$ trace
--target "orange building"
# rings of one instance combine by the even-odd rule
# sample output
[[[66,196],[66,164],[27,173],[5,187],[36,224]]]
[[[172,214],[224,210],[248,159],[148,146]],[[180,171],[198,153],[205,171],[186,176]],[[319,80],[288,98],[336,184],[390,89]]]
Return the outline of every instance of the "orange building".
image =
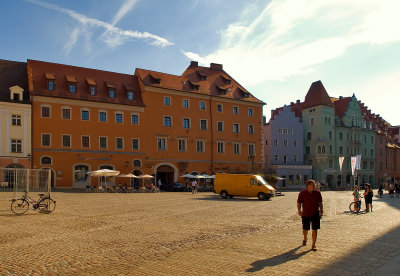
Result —
[[[212,63],[210,68],[198,66],[197,62],[193,62],[181,76],[139,69],[132,75],[115,73],[38,61],[28,60],[28,77],[32,103],[32,148],[34,168],[51,168],[54,176],[53,187],[83,187],[88,184],[97,184],[98,178],[89,178],[86,172],[103,168],[117,169],[123,173],[144,174],[153,174],[164,183],[181,181],[180,174],[197,172],[211,174],[219,171],[232,172],[248,171],[263,165],[262,132],[262,107],[264,103],[254,97],[223,70],[222,65]]]

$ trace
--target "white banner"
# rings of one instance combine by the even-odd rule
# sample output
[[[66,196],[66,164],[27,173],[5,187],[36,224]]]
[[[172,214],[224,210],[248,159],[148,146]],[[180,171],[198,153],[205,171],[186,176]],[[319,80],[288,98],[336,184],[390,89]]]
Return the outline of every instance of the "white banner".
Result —
[[[356,168],[357,170],[361,170],[361,155],[357,155],[356,157],[357,161],[356,164]]]
[[[345,157],[341,157],[343,156],[339,157],[339,163],[340,171],[342,171],[343,164],[344,160]]]
[[[356,165],[357,161],[357,157],[355,156],[353,157],[351,157],[351,165],[353,177],[355,174]]]

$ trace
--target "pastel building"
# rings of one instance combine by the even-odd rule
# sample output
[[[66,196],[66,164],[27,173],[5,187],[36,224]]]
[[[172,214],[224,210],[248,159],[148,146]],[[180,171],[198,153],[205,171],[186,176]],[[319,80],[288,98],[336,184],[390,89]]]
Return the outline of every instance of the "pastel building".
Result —
[[[26,63],[3,60],[0,60],[0,168],[31,168],[31,106],[28,92]],[[3,174],[0,170],[0,182],[13,182],[14,173],[8,174],[6,170]]]
[[[87,176],[89,171],[106,168],[118,170],[122,173],[145,174],[153,175],[164,183],[182,181],[181,174],[189,173],[244,172],[261,168],[264,162],[262,136],[262,107],[264,103],[257,99],[225,72],[220,64],[212,64],[208,67],[198,66],[197,62],[192,62],[182,75],[174,75],[148,70],[138,69],[131,75],[32,60],[27,62],[29,85],[32,102],[33,126],[32,136],[33,168],[50,168],[53,172],[52,185],[58,187],[82,187],[86,185],[98,183],[99,179]]]

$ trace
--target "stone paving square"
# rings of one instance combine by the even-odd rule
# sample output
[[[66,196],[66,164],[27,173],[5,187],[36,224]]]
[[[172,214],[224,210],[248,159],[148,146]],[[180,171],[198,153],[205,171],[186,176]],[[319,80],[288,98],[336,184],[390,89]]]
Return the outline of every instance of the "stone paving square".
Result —
[[[301,220],[297,214],[296,203],[298,192],[292,191],[268,201],[260,201],[255,198],[244,198],[222,199],[213,193],[201,193],[194,195],[187,193],[132,194],[55,192],[51,195],[58,202],[55,212],[48,215],[29,210],[26,215],[16,216],[9,209],[11,193],[0,193],[0,275],[267,275],[396,275],[400,268],[398,260],[400,252],[399,238],[400,234],[400,199],[390,198],[386,195],[382,198],[374,198],[372,213],[351,214],[347,208],[352,199],[351,191],[341,192],[323,191],[324,215],[317,243],[318,252],[311,251],[311,232],[307,246],[302,246]]]

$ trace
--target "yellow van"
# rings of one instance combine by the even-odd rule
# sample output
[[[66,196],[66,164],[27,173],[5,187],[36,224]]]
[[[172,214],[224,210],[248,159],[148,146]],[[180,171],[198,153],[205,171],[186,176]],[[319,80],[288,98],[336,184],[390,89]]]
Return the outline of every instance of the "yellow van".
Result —
[[[218,173],[215,175],[214,186],[214,193],[219,194],[223,198],[231,197],[236,196],[241,196],[250,197],[257,196],[259,200],[268,200],[275,195],[275,189],[265,181],[262,177],[258,175],[246,174],[232,174]]]

